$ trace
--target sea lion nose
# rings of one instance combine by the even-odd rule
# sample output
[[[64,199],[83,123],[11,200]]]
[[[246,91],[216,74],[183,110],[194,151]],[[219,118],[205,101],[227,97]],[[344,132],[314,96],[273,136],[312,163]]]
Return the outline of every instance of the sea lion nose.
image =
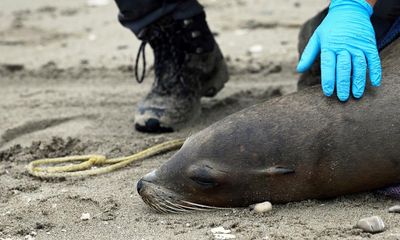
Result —
[[[157,178],[156,171],[157,170],[154,170],[144,176],[142,179],[147,182],[155,182],[153,181]]]
[[[157,177],[156,172],[156,170],[153,170],[153,171],[147,174],[139,180],[136,187],[137,187],[137,191],[139,194],[141,190],[143,190],[145,183],[154,183]]]
[[[143,181],[144,180],[140,179],[137,184],[137,192],[140,193],[140,192],[143,187]]]

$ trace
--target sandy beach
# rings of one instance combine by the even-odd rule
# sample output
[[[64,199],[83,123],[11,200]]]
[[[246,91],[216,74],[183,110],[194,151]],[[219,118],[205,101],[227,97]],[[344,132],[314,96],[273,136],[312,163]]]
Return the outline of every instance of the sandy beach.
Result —
[[[94,7],[85,0],[57,1],[45,0],[26,1],[20,0],[1,0],[0,6],[0,239],[130,239],[136,240],[167,239],[216,239],[211,229],[222,226],[239,239],[400,239],[400,215],[388,213],[388,208],[399,202],[374,193],[368,193],[322,201],[313,200],[274,206],[271,212],[258,214],[246,209],[232,209],[220,211],[174,215],[155,213],[144,204],[136,192],[136,182],[140,177],[168,160],[172,152],[131,164],[123,169],[109,174],[81,179],[69,179],[45,181],[29,176],[25,167],[31,161],[38,158],[88,154],[104,154],[110,157],[125,156],[166,140],[187,137],[226,116],[248,106],[296,91],[297,36],[303,22],[327,6],[328,1],[302,0],[269,1],[261,0],[203,0],[209,23],[227,60],[232,78],[215,98],[202,100],[202,113],[200,118],[174,133],[156,135],[139,133],[133,129],[135,105],[151,86],[153,75],[150,65],[144,84],[136,83],[132,69],[139,43],[130,31],[121,27],[117,20],[117,8],[112,1]],[[380,215],[388,228],[385,232],[372,235],[354,227],[360,218]],[[90,220],[81,220],[84,213],[90,214]],[[151,62],[152,53],[149,47],[146,53]]]

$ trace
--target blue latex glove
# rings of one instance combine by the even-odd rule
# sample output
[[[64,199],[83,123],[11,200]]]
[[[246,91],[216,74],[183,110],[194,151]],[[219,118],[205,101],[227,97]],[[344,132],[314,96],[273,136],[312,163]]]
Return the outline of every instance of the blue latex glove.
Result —
[[[332,0],[329,9],[329,13],[314,33],[307,45],[302,55],[299,63],[297,67],[298,72],[303,72],[309,69],[317,57],[321,52],[321,82],[323,91],[326,96],[332,96],[336,85],[336,90],[339,100],[345,101],[349,98],[351,89],[354,97],[361,98],[365,90],[367,71],[367,65],[368,67],[372,86],[379,86],[381,81],[381,65],[376,42],[374,30],[370,20],[373,10],[370,4],[364,0]]]

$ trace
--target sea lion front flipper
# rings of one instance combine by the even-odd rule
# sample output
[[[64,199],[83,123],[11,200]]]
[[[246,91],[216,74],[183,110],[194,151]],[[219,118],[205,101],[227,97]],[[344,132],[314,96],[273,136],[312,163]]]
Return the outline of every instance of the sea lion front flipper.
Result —
[[[292,168],[281,166],[274,166],[267,169],[265,170],[266,174],[271,175],[281,175],[295,173],[295,170],[291,169]]]

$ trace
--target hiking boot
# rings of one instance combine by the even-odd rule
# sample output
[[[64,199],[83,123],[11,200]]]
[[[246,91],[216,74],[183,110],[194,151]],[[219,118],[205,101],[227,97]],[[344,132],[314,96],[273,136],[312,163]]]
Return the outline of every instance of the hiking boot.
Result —
[[[204,12],[189,19],[176,20],[171,17],[166,17],[153,24],[140,32],[139,38],[143,41],[138,53],[135,70],[136,78],[139,83],[143,81],[145,73],[145,57],[144,53],[146,44],[150,44],[154,53],[154,61],[155,79],[150,91],[138,104],[135,116],[135,126],[137,130],[145,132],[171,132],[177,129],[180,125],[185,123],[199,115],[201,110],[200,101],[201,96],[213,97],[220,91],[228,80],[228,74],[226,65],[221,52],[206,22]],[[144,66],[142,76],[138,75],[138,62],[142,53]]]

